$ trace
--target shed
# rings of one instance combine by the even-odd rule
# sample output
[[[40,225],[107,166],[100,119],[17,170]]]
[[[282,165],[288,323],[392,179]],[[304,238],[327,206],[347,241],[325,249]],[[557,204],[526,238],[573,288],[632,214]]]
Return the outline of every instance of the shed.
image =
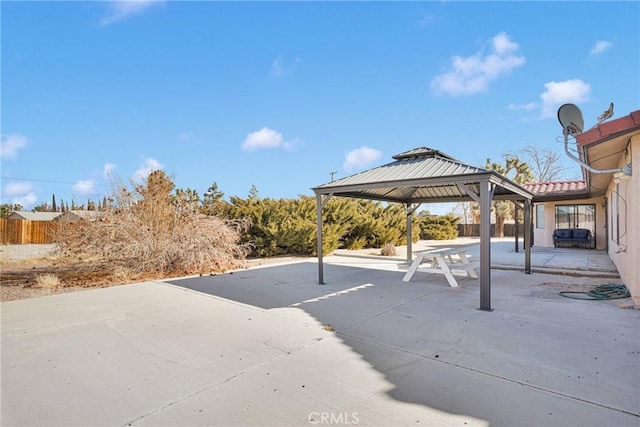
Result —
[[[512,200],[524,208],[525,230],[531,230],[531,202],[533,195],[522,187],[494,171],[466,164],[440,151],[426,147],[418,147],[393,156],[393,162],[314,187],[317,203],[318,266],[319,284],[324,284],[322,236],[322,209],[332,196],[357,198],[399,203],[404,204],[407,217],[407,263],[413,261],[411,227],[412,217],[417,208],[423,203],[477,201],[481,209],[480,240],[480,310],[491,311],[490,289],[491,285],[490,260],[490,216],[492,200]],[[531,232],[525,232],[525,272],[530,275],[530,246]]]
[[[7,219],[12,220],[17,220],[40,221],[51,221],[57,218],[62,213],[58,212],[40,212],[20,211],[16,211],[7,216]]]
[[[58,221],[73,222],[84,220],[93,221],[101,219],[104,215],[104,213],[100,211],[78,210],[70,210],[61,214],[57,219]]]

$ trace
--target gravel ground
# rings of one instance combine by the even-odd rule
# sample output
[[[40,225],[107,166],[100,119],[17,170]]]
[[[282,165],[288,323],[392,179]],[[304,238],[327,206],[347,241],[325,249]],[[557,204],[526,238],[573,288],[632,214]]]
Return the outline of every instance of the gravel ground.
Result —
[[[0,261],[14,261],[45,258],[52,255],[56,246],[55,244],[30,244],[26,245],[0,245]]]

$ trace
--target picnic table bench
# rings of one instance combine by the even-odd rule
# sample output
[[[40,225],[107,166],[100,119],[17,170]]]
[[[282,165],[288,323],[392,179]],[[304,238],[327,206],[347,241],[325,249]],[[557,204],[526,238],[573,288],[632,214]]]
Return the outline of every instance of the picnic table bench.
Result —
[[[449,249],[451,250],[429,251],[424,251],[416,252],[416,257],[410,265],[407,272],[402,279],[403,282],[409,282],[417,270],[426,272],[444,274],[448,282],[451,287],[459,287],[459,286],[454,276],[454,272],[459,273],[460,272],[469,277],[476,278],[478,277],[474,270],[478,267],[478,263],[472,263],[468,260],[465,249]],[[428,263],[428,267],[421,267],[421,263]]]

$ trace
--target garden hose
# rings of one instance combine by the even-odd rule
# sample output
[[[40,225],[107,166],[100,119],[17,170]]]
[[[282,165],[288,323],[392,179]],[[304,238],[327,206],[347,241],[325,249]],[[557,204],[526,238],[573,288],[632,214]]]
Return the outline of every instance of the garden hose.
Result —
[[[564,291],[559,293],[561,296],[574,299],[589,300],[603,300],[627,298],[631,296],[629,291],[624,284],[618,285],[603,284],[598,286],[591,290],[586,292]]]

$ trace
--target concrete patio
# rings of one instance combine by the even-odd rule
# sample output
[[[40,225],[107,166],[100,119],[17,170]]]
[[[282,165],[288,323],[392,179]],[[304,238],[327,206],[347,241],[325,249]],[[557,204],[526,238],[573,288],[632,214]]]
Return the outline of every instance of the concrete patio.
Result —
[[[372,425],[637,426],[640,422],[640,310],[624,309],[631,300],[579,301],[558,296],[561,290],[586,290],[601,283],[620,283],[594,273],[613,274],[602,260],[583,261],[586,251],[542,251],[532,254],[532,265],[539,269],[571,268],[560,264],[562,255],[578,267],[571,276],[536,272],[530,276],[516,269],[523,254],[511,253],[513,244],[492,243],[492,288],[493,312],[479,311],[479,280],[459,278],[460,288],[449,287],[444,276],[419,272],[406,284],[397,260],[368,256],[333,256],[325,258],[325,286],[318,285],[315,259],[214,275],[138,284],[2,303],[2,425]],[[472,243],[467,253],[474,256]]]

